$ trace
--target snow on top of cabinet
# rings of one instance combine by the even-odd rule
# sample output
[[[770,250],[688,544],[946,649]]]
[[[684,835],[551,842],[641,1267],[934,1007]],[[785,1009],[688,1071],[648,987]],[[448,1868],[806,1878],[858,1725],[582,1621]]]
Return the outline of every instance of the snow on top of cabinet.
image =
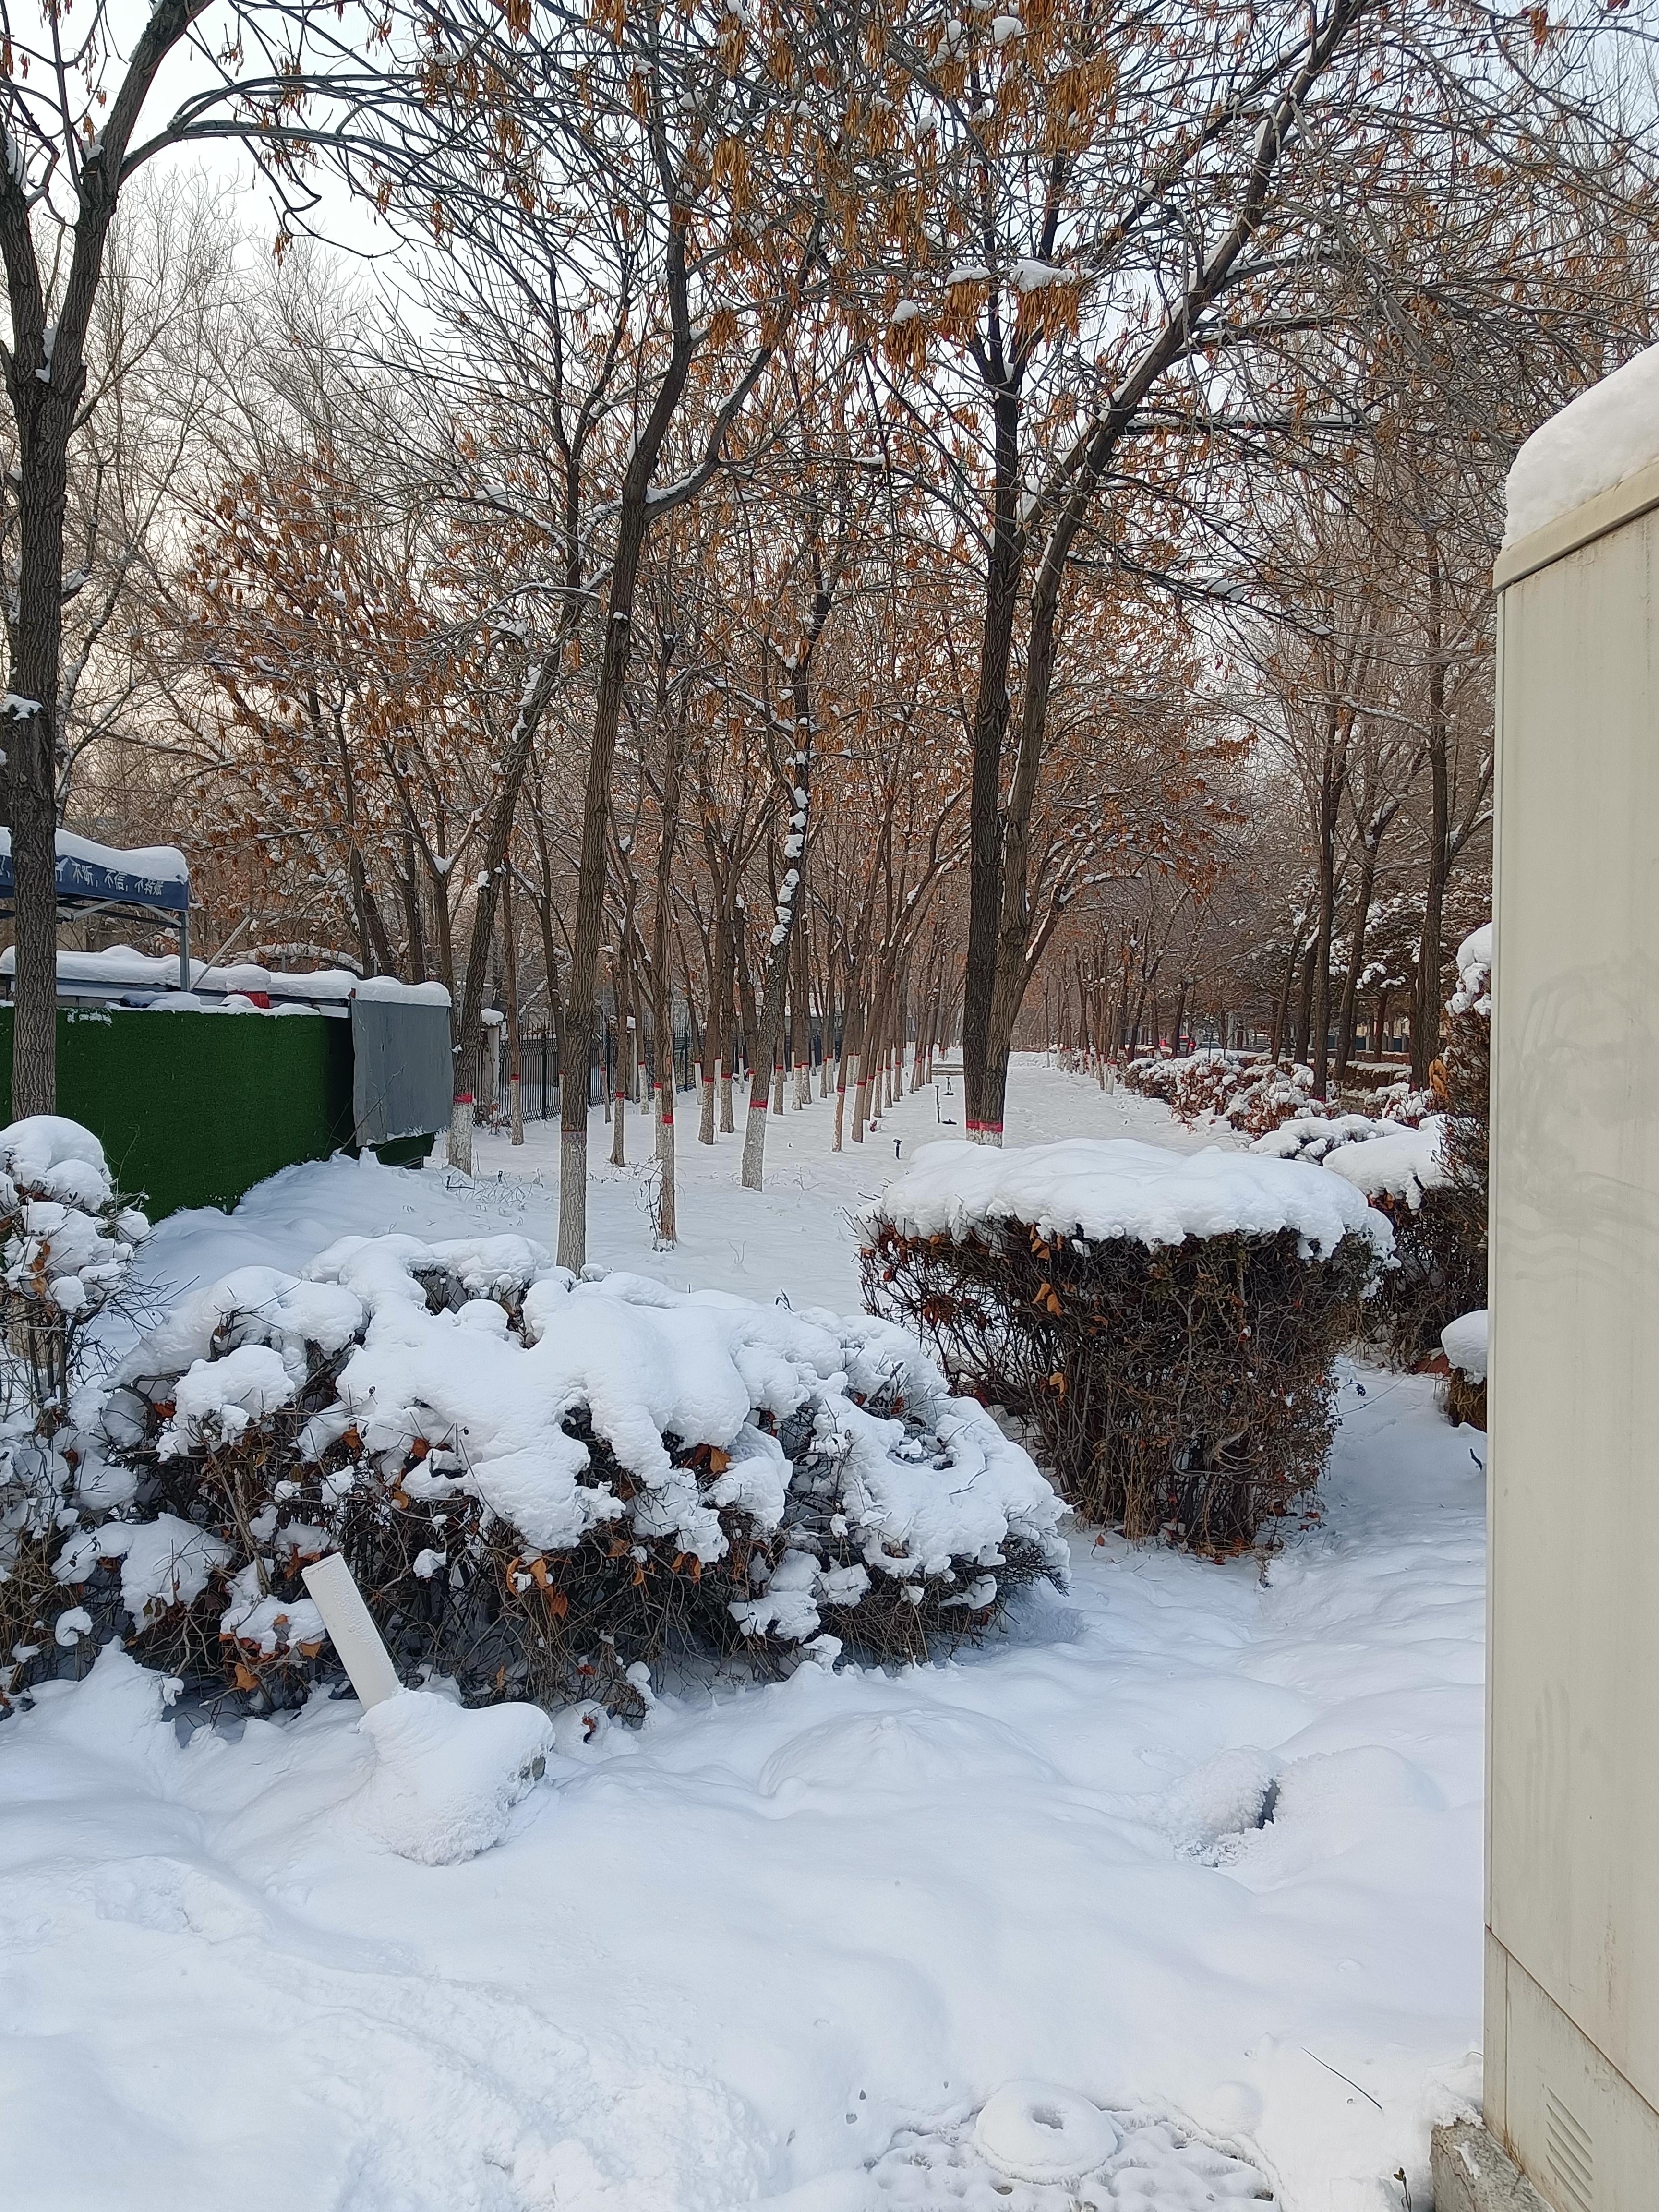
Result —
[[[1592,386],[1541,425],[1522,445],[1508,475],[1504,547],[1538,532],[1659,459],[1659,345],[1640,351],[1616,371]]]

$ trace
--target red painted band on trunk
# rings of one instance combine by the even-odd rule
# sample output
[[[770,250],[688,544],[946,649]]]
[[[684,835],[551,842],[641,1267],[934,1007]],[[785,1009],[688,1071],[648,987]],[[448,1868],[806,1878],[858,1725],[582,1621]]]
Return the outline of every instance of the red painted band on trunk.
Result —
[[[474,1103],[472,1094],[464,1093],[454,1094],[453,1103],[457,1105],[471,1105]]]

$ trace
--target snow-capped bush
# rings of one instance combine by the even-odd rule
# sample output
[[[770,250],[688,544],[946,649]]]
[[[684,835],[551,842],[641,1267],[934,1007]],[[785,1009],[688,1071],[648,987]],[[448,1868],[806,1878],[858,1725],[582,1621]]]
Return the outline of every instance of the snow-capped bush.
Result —
[[[1365,1310],[1366,1338],[1394,1364],[1410,1370],[1436,1360],[1443,1328],[1462,1313],[1484,1305],[1486,1297],[1492,935],[1490,924],[1463,940],[1457,955],[1459,984],[1446,1008],[1443,1056],[1431,1065],[1431,1091],[1413,1093],[1404,1082],[1378,1097],[1385,1118],[1368,1133],[1357,1131],[1323,1148],[1324,1165],[1351,1182],[1394,1223],[1395,1260]],[[1304,1125],[1292,1122],[1254,1150],[1299,1142]],[[1308,1152],[1320,1142],[1310,1121]]]
[[[1439,1103],[1432,1090],[1414,1090],[1407,1076],[1378,1089],[1372,1097],[1384,1123],[1414,1127],[1437,1111]]]
[[[1254,1096],[1260,1089],[1265,1064],[1243,1054],[1221,1049],[1206,1049],[1172,1058],[1160,1056],[1132,1061],[1123,1073],[1126,1086],[1167,1103],[1177,1117],[1191,1126],[1207,1116],[1227,1120],[1242,1090],[1249,1089]],[[1307,1087],[1311,1088],[1311,1073],[1308,1074]]]
[[[342,1239],[296,1278],[270,1268],[242,1268],[185,1303],[123,1362],[103,1419],[108,1448],[136,1474],[134,1495],[63,1542],[55,1572],[87,1605],[123,1611],[150,1655],[179,1674],[228,1671],[241,1687],[273,1693],[313,1673],[324,1632],[300,1577],[307,1559],[343,1550],[401,1669],[431,1665],[457,1678],[468,1698],[635,1696],[629,1673],[678,1648],[778,1660],[802,1650],[921,1653],[930,1632],[976,1630],[1018,1582],[1064,1571],[1060,1501],[977,1403],[956,1399],[916,1342],[890,1323],[688,1292],[625,1273],[578,1280],[519,1236],[433,1244],[389,1236]]]
[[[1490,992],[1493,956],[1493,925],[1489,921],[1474,931],[1459,945],[1456,958],[1460,981],[1448,1006],[1448,1012],[1455,1018],[1470,1012],[1489,1019],[1492,1009]]]
[[[1484,1429],[1486,1425],[1486,1389],[1489,1353],[1488,1314],[1485,1309],[1458,1316],[1443,1328],[1441,1344],[1448,1370],[1442,1386],[1442,1405],[1450,1420]]]
[[[79,1124],[61,1117],[35,1115],[0,1128],[0,1707],[35,1674],[51,1669],[81,1641],[73,1611],[47,1570],[52,1534],[76,1494],[95,1494],[104,1469],[72,1420],[72,1399],[84,1364],[88,1324],[118,1297],[149,1222],[116,1194],[99,1140]]]
[[[1397,1133],[1394,1125],[1370,1116],[1354,1114],[1326,1115],[1309,1113],[1294,1117],[1254,1140],[1249,1149],[1266,1157],[1303,1159],[1316,1163],[1322,1161],[1335,1149],[1365,1140],[1389,1137]]]
[[[1387,1200],[1413,1214],[1421,1211],[1427,1194],[1443,1186],[1447,1173],[1442,1153],[1444,1125],[1441,1117],[1431,1117],[1417,1126],[1378,1124],[1370,1131],[1328,1147],[1323,1156],[1325,1166],[1350,1182],[1374,1204]]]
[[[1338,1104],[1315,1098],[1312,1069],[1285,1060],[1275,1064],[1235,1051],[1209,1049],[1179,1057],[1135,1060],[1124,1071],[1127,1086],[1169,1104],[1177,1118],[1192,1127],[1212,1118],[1254,1139],[1255,1149],[1275,1150],[1259,1141],[1285,1128],[1295,1128],[1298,1138],[1274,1153],[1280,1157],[1321,1157],[1313,1124],[1380,1121],[1413,1126],[1437,1109],[1432,1093],[1413,1091],[1406,1079],[1386,1085],[1373,1093],[1376,1115],[1349,1115]]]
[[[76,1122],[58,1116],[33,1116],[0,1129],[0,1295],[4,1314],[6,1411],[9,1411],[20,1389],[34,1411],[64,1404],[73,1370],[73,1352],[79,1333],[118,1291],[127,1273],[135,1245],[149,1232],[146,1218],[116,1195],[98,1139]]]
[[[1079,1139],[1019,1150],[943,1142],[925,1146],[863,1218],[866,1302],[915,1326],[957,1382],[1029,1422],[1067,1498],[1093,1519],[1121,1522],[1132,1536],[1165,1531],[1205,1551],[1239,1547],[1318,1479],[1334,1430],[1332,1360],[1358,1328],[1361,1300],[1392,1249],[1389,1226],[1352,1185],[1307,1162],[1216,1150],[1189,1155],[1124,1140]]]

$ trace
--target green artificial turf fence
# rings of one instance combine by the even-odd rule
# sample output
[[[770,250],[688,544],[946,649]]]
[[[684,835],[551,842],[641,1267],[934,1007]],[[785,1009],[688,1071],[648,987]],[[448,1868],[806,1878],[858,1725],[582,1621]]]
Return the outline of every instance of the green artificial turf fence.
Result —
[[[100,1140],[118,1189],[143,1204],[152,1220],[191,1206],[233,1206],[252,1185],[285,1166],[354,1147],[352,1027],[349,1021],[319,1014],[264,1015],[59,1008],[58,1017],[58,1112],[88,1127]],[[0,1121],[11,1120],[11,1007],[0,1007]]]

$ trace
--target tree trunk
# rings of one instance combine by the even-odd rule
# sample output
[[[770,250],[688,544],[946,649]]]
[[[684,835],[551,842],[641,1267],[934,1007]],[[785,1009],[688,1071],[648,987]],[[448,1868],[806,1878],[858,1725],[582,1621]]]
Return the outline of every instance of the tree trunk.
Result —
[[[15,962],[13,1022],[12,1117],[18,1119],[56,1111],[57,972],[56,835],[64,535],[67,492],[67,444],[81,378],[72,392],[58,388],[58,364],[55,357],[40,381],[43,349],[38,337],[34,349],[19,343],[9,363],[8,385],[19,435],[18,553],[8,695],[0,720],[0,738],[7,759],[14,877]],[[14,271],[12,292],[15,319],[18,286]]]
[[[763,1188],[768,1096],[773,1086],[773,1069],[779,1068],[775,1110],[782,1113],[781,1043],[785,997],[791,973],[792,943],[805,902],[811,793],[811,736],[810,652],[827,618],[828,604],[821,590],[814,607],[814,626],[790,665],[796,747],[789,760],[791,809],[784,853],[786,870],[780,885],[754,1046],[741,1176],[744,1188]]]
[[[810,1105],[811,1066],[811,1045],[810,973],[805,916],[803,909],[795,928],[791,993],[791,1048],[794,1075],[793,1106],[797,1112]]]
[[[1389,817],[1367,829],[1363,840],[1360,878],[1356,896],[1349,959],[1345,977],[1340,1012],[1335,1075],[1339,1086],[1346,1080],[1357,1030],[1359,983],[1363,970],[1370,908],[1373,897],[1380,847]]]
[[[1442,933],[1444,896],[1449,865],[1449,775],[1445,706],[1445,673],[1443,641],[1442,580],[1437,539],[1431,531],[1427,536],[1427,632],[1429,708],[1428,755],[1431,782],[1431,813],[1425,909],[1411,1023],[1411,1080],[1414,1089],[1428,1088],[1431,1066],[1438,1051],[1441,1011]]]
[[[1305,1065],[1309,1055],[1312,1019],[1315,968],[1317,952],[1317,940],[1307,949],[1303,963],[1297,996],[1297,1006],[1293,1056],[1297,1062]]]
[[[524,1142],[521,1054],[516,932],[513,905],[511,862],[503,884],[502,914],[511,1144],[520,1147]]]
[[[489,819],[464,985],[457,1021],[457,1083],[452,1118],[451,1164],[471,1174],[473,1105],[483,1054],[483,1010],[495,915],[520,792],[530,763],[535,734],[553,695],[558,668],[551,654],[530,667],[503,763],[501,783]]]
[[[969,904],[963,1018],[965,1133],[970,1141],[1000,1141],[1003,1083],[994,1073],[992,1025],[1002,921],[1004,842],[1000,799],[1002,756],[1009,715],[1009,678],[1022,552],[1017,507],[1020,411],[1018,389],[1006,386],[994,393],[994,532],[987,575],[979,672],[973,725],[969,834]]]
[[[1336,899],[1335,844],[1340,795],[1346,774],[1339,728],[1334,725],[1328,732],[1322,761],[1316,824],[1317,881],[1310,1060],[1313,1074],[1313,1097],[1322,1101],[1328,1095],[1331,1017],[1330,966]]]
[[[630,961],[625,926],[622,948],[612,967],[612,994],[615,1011],[616,1055],[611,1074],[612,1114],[611,1164],[619,1168],[625,1165],[625,1109],[629,1095],[631,1075],[630,1056],[637,1032],[635,1024]]]
[[[13,480],[16,537],[8,594],[9,676],[0,726],[13,854],[15,963],[13,1015],[12,1116],[52,1114],[56,1108],[57,977],[56,852],[68,448],[86,393],[85,340],[103,271],[104,253],[132,133],[161,64],[199,14],[185,0],[156,0],[136,36],[113,101],[80,155],[71,246],[58,258],[63,234],[45,223],[39,241],[53,239],[56,321],[49,325],[27,161],[16,149],[0,168],[0,255],[4,261],[10,325],[4,374],[16,440]],[[14,108],[12,129],[25,127]]]
[[[650,462],[643,472],[631,465],[625,484],[608,595],[603,653],[589,753],[568,1001],[569,1030],[583,1045],[591,1036],[597,1008],[598,964],[604,921],[608,866],[606,836],[615,751],[631,647],[634,595],[647,524],[647,495]],[[588,1082],[561,1085],[561,1172],[558,1262],[579,1273],[587,1261],[586,1195]]]
[[[1271,1036],[1269,1057],[1275,1064],[1284,1057],[1291,999],[1297,965],[1302,953],[1302,939],[1299,929],[1292,939],[1291,949],[1286,957],[1282,986],[1275,1006]]]

